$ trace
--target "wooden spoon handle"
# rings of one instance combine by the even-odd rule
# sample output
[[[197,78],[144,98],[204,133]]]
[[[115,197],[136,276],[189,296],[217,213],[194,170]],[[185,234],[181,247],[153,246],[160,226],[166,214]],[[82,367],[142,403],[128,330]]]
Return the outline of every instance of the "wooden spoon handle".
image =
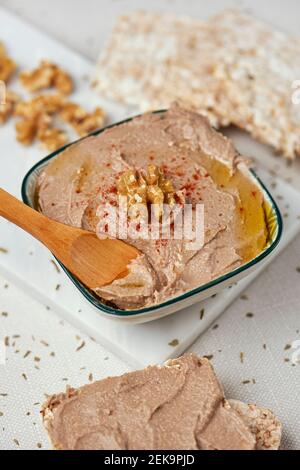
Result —
[[[92,288],[111,283],[116,277],[127,274],[127,265],[140,254],[137,249],[119,240],[99,240],[94,233],[87,232],[79,228],[75,228],[50,219],[29,207],[2,189],[0,187],[0,215],[18,226],[40,241],[74,274],[85,284],[89,287]]]
[[[11,195],[1,188],[0,189],[0,215],[11,222],[15,224],[41,241],[44,242],[44,231],[47,224],[49,224],[49,219],[40,213],[34,210]]]

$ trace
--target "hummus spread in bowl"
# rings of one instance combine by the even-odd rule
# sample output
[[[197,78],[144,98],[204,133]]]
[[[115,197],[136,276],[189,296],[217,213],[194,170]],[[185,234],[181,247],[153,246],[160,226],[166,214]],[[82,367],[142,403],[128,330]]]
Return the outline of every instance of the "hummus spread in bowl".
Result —
[[[89,291],[68,273],[79,288],[93,304],[106,313],[123,317],[135,315],[146,321],[175,311],[211,295],[226,285],[234,283],[252,269],[270,253],[278,243],[281,235],[281,218],[276,204],[255,176],[248,168],[245,161],[235,149],[231,141],[211,127],[203,116],[173,105],[169,110],[145,114],[99,131],[53,154],[32,169],[25,179],[23,185],[23,199],[51,218],[66,224],[97,232],[100,237],[119,235],[111,232],[111,209],[120,210],[122,197],[130,205],[133,200],[146,209],[148,237],[145,237],[140,223],[135,223],[135,235],[128,232],[126,240],[138,248],[142,254],[128,267],[128,274],[109,285]],[[169,238],[162,234],[151,238],[150,213],[150,201],[159,208],[156,218],[161,230],[165,207],[191,207],[192,215],[198,206],[202,207],[202,243],[198,245],[183,237],[177,239],[174,235],[177,215],[170,216]],[[35,180],[29,189],[31,176],[35,174]]]

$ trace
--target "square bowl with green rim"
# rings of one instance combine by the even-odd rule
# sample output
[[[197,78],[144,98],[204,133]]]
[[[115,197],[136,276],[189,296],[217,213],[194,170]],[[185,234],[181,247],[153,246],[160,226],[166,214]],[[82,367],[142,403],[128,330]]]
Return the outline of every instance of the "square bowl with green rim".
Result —
[[[257,176],[254,171],[250,169],[243,163],[239,163],[241,171],[245,173],[263,194],[264,203],[263,204],[268,235],[267,242],[264,248],[256,257],[227,273],[209,282],[175,297],[173,297],[159,304],[143,308],[132,310],[123,310],[107,303],[100,298],[93,292],[85,287],[63,264],[58,261],[64,271],[76,287],[86,299],[91,304],[97,309],[99,313],[107,318],[116,319],[133,323],[141,323],[151,321],[166,316],[212,296],[225,288],[237,282],[262,266],[274,252],[281,239],[283,226],[282,219],[278,206],[267,189]],[[37,185],[38,177],[51,160],[55,158],[68,147],[75,143],[70,143],[51,154],[33,166],[25,176],[22,185],[22,197],[24,202],[31,207],[38,210]],[[123,124],[134,118],[130,118],[99,130],[92,133],[80,140],[93,136],[98,135],[106,129]],[[165,111],[157,111],[160,113]]]

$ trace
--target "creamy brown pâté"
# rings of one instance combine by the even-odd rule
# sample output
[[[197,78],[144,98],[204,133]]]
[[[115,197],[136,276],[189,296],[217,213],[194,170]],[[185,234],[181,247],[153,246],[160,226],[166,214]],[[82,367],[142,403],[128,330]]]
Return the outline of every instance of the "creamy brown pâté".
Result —
[[[107,206],[117,207],[119,203],[119,187],[125,174],[142,174],[151,168],[158,168],[163,180],[169,182],[173,196],[181,203],[204,206],[204,245],[198,250],[187,249],[186,240],[168,239],[126,239],[141,251],[142,255],[130,265],[127,276],[95,291],[100,297],[123,309],[132,309],[153,305],[202,285],[230,271],[258,255],[265,247],[267,239],[263,194],[247,172],[242,159],[229,139],[212,129],[204,117],[174,105],[167,112],[144,115],[76,143],[58,155],[45,169],[39,179],[38,196],[41,211],[51,218],[67,224],[98,232],[101,223],[101,236],[107,236],[104,220]]]
[[[111,377],[76,389],[68,389],[66,393],[51,396],[43,406],[42,413],[43,420],[54,448],[60,450],[114,450],[136,450],[140,449],[153,450],[256,450],[278,449],[281,437],[281,424],[271,411],[259,407],[226,400],[221,386],[208,360],[191,354],[168,362],[163,366],[152,366],[140,371],[132,372],[119,377]]]

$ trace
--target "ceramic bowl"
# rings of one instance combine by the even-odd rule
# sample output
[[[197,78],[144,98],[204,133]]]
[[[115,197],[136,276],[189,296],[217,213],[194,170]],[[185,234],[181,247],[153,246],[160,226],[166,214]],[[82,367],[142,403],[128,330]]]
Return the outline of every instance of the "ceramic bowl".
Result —
[[[269,235],[268,242],[265,248],[257,257],[237,268],[215,279],[210,282],[156,305],[144,308],[133,310],[123,310],[110,306],[105,303],[91,291],[84,286],[65,266],[59,263],[64,271],[84,297],[103,315],[108,318],[117,319],[136,323],[140,323],[149,321],[166,316],[212,296],[222,290],[227,286],[234,284],[260,267],[273,252],[279,243],[282,233],[282,218],[277,205],[267,189],[257,176],[253,170],[249,169],[244,165],[243,171],[248,173],[249,177],[253,180],[264,196],[266,219]],[[40,161],[32,167],[25,177],[22,184],[22,197],[24,202],[33,208],[37,209],[36,190],[38,177],[47,164],[71,144],[68,144]],[[117,126],[134,118],[131,118],[126,120],[92,133],[91,135],[98,135],[109,127]]]

